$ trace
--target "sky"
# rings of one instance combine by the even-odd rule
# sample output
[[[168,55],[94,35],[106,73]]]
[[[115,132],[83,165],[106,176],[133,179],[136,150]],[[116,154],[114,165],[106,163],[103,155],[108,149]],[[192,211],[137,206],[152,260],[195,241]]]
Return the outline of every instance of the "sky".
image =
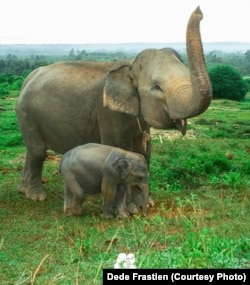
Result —
[[[189,17],[198,5],[199,5],[204,15],[201,25],[202,42],[250,42],[250,0],[244,0],[0,0],[0,44],[10,44],[23,43],[27,44],[62,43],[78,43],[82,44],[93,43],[120,43],[143,42],[149,43],[180,42],[185,42],[186,27]]]

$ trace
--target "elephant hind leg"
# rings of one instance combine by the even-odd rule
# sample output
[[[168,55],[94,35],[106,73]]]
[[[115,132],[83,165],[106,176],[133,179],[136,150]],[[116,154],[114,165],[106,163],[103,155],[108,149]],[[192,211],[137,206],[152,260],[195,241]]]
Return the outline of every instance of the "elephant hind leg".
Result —
[[[70,177],[67,177],[66,181],[63,183],[65,183],[64,188],[65,194],[64,211],[65,215],[69,216],[73,215],[80,216],[84,214],[82,206],[82,204],[84,200],[84,191],[77,181],[74,180],[74,176],[72,179],[67,179]]]
[[[46,199],[46,194],[43,190],[42,183],[42,171],[43,163],[45,159],[46,153],[47,148],[35,123],[33,117],[27,116],[21,112],[20,113],[20,108],[17,108],[17,115],[21,132],[26,146],[27,151],[25,161],[24,167],[20,181],[18,191],[24,194],[29,199],[37,201],[42,201]],[[26,131],[29,130],[29,132]]]

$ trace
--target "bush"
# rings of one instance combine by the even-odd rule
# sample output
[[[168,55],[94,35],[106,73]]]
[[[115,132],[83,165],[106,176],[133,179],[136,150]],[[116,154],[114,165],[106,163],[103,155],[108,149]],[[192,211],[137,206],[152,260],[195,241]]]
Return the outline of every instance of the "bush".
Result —
[[[9,91],[5,88],[1,86],[0,87],[0,93],[1,95],[5,95],[9,94]]]
[[[7,83],[0,83],[0,98],[2,94],[3,95],[8,95],[9,93],[9,88],[7,87],[9,87]]]
[[[250,78],[249,77],[244,79],[246,83],[248,90],[249,93],[250,91]]]
[[[245,96],[247,92],[248,88],[246,83],[239,72],[239,71],[232,67],[227,65],[219,65],[209,70],[209,75],[211,82],[213,90],[213,98],[216,99],[223,99],[221,98],[228,99],[237,101],[241,101]]]
[[[19,91],[25,78],[29,71],[25,71],[22,76],[11,74],[1,74],[0,72],[0,95],[5,95],[9,94],[9,91]]]

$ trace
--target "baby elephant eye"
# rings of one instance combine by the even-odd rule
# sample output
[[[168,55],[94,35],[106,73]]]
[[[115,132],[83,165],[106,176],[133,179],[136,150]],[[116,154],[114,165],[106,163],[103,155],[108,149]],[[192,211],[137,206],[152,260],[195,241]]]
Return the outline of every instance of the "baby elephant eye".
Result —
[[[136,179],[138,182],[142,182],[143,181],[143,177],[139,176],[137,176]]]

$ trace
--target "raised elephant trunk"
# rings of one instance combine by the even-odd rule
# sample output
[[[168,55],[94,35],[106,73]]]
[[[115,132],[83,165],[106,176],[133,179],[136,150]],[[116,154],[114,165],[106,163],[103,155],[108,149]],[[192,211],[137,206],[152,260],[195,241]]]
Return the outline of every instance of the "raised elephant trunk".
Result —
[[[198,5],[195,11],[191,15],[187,27],[186,40],[186,44],[188,60],[191,81],[192,87],[192,101],[191,105],[189,100],[189,106],[193,106],[189,109],[192,110],[184,117],[188,118],[196,116],[200,114],[205,111],[208,107],[211,101],[212,97],[212,89],[206,67],[201,39],[200,28],[200,22],[203,17],[203,15]]]

